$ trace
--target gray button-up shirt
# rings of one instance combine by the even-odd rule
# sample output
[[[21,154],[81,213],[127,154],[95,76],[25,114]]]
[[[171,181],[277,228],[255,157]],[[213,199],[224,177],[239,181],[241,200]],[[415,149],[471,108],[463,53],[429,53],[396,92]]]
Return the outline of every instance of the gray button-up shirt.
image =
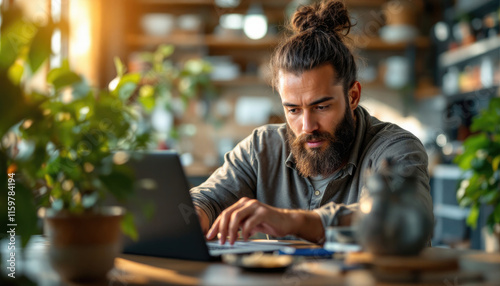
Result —
[[[243,197],[254,198],[262,202],[279,208],[313,210],[319,214],[324,227],[336,225],[338,216],[356,209],[361,196],[368,168],[376,172],[384,158],[391,157],[402,164],[403,169],[418,178],[418,198],[433,218],[432,202],[429,190],[428,159],[423,145],[414,135],[394,124],[383,122],[369,115],[365,108],[359,107],[355,110],[356,118],[356,136],[347,164],[332,175],[326,189],[318,194],[310,180],[299,175],[295,167],[295,160],[287,143],[286,124],[268,125],[255,129],[252,134],[242,141],[231,151],[226,154],[223,166],[216,170],[207,181],[190,191],[195,206],[202,208],[208,214],[210,226],[222,211]]]

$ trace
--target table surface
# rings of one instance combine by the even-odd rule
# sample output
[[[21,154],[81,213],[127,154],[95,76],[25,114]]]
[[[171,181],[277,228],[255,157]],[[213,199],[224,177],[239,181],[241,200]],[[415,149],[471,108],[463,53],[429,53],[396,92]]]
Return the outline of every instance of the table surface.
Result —
[[[115,267],[108,275],[109,280],[101,283],[81,284],[68,284],[60,281],[57,275],[51,268],[47,255],[47,243],[41,240],[29,245],[25,252],[25,262],[20,267],[21,272],[42,286],[69,285],[174,285],[311,285],[397,285],[377,282],[371,270],[363,269],[343,271],[343,259],[330,259],[312,258],[299,260],[285,271],[273,273],[252,272],[221,262],[203,262],[124,254],[115,259]],[[460,271],[447,273],[437,276],[428,277],[426,283],[408,283],[403,285],[464,285],[463,282],[476,282],[480,271],[476,269],[460,269]],[[480,265],[480,269],[486,272],[483,282],[472,285],[500,285],[500,276],[486,267]],[[441,254],[462,256],[471,254],[471,251],[461,251],[444,249],[430,248],[424,251]],[[500,254],[488,255],[488,260],[500,261]],[[492,269],[500,270],[500,264],[495,264]],[[487,255],[481,252],[472,251],[473,254]]]

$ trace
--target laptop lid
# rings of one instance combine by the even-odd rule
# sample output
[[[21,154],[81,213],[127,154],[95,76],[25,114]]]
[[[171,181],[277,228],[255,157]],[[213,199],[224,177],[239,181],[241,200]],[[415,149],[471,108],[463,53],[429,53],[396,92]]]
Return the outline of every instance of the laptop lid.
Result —
[[[138,241],[134,241],[126,236],[124,240],[124,253],[205,261],[210,260],[210,256],[206,244],[189,192],[189,186],[177,153],[169,151],[156,151],[136,154],[138,158],[133,158],[128,163],[135,172],[135,198],[125,205],[129,211],[133,213],[139,237]]]

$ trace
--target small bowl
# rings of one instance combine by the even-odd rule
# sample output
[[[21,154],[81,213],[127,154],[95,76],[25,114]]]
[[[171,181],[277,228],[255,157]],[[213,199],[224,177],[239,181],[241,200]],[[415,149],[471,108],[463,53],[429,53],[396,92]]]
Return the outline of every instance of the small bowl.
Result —
[[[174,29],[175,25],[175,19],[174,15],[162,13],[151,13],[144,15],[141,19],[141,26],[145,33],[154,36],[164,36],[169,34]]]
[[[256,253],[239,255],[233,254],[228,254],[222,255],[222,261],[230,265],[237,266],[243,269],[248,271],[261,272],[280,272],[285,271],[288,267],[292,265],[294,261],[293,256],[289,255],[281,255],[265,254],[261,252],[254,252]]]

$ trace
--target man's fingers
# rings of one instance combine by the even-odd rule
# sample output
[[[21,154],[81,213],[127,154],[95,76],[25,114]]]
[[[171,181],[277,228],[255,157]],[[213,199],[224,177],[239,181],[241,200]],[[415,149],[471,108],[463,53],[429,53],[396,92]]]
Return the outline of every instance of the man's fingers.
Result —
[[[230,244],[234,244],[238,236],[238,231],[242,222],[250,216],[252,215],[252,214],[258,206],[257,204],[253,203],[246,203],[246,204],[237,210],[236,210],[232,213],[230,222],[229,223],[228,233],[229,239]]]
[[[230,220],[231,222],[231,217],[234,211],[244,206],[250,199],[245,197],[244,197],[221,213],[219,217],[220,217],[220,221],[219,223],[218,230],[220,234],[220,244],[224,244],[226,241],[228,235],[228,231]]]
[[[243,238],[245,241],[255,232],[254,229],[257,225],[261,223],[262,219],[262,217],[258,215],[254,215],[246,220],[242,227],[242,234]]]
[[[228,215],[229,213],[229,215],[242,204],[251,199],[244,197],[234,204],[222,212],[217,218],[208,232],[206,236],[208,240],[215,238],[217,234],[222,229],[221,227],[221,223],[222,219]],[[224,237],[223,241],[221,241],[221,244],[225,243],[226,236],[222,236]]]
[[[215,238],[216,234],[218,233],[219,227],[220,215],[214,222],[212,226],[206,235],[207,239],[211,240],[211,239]]]

